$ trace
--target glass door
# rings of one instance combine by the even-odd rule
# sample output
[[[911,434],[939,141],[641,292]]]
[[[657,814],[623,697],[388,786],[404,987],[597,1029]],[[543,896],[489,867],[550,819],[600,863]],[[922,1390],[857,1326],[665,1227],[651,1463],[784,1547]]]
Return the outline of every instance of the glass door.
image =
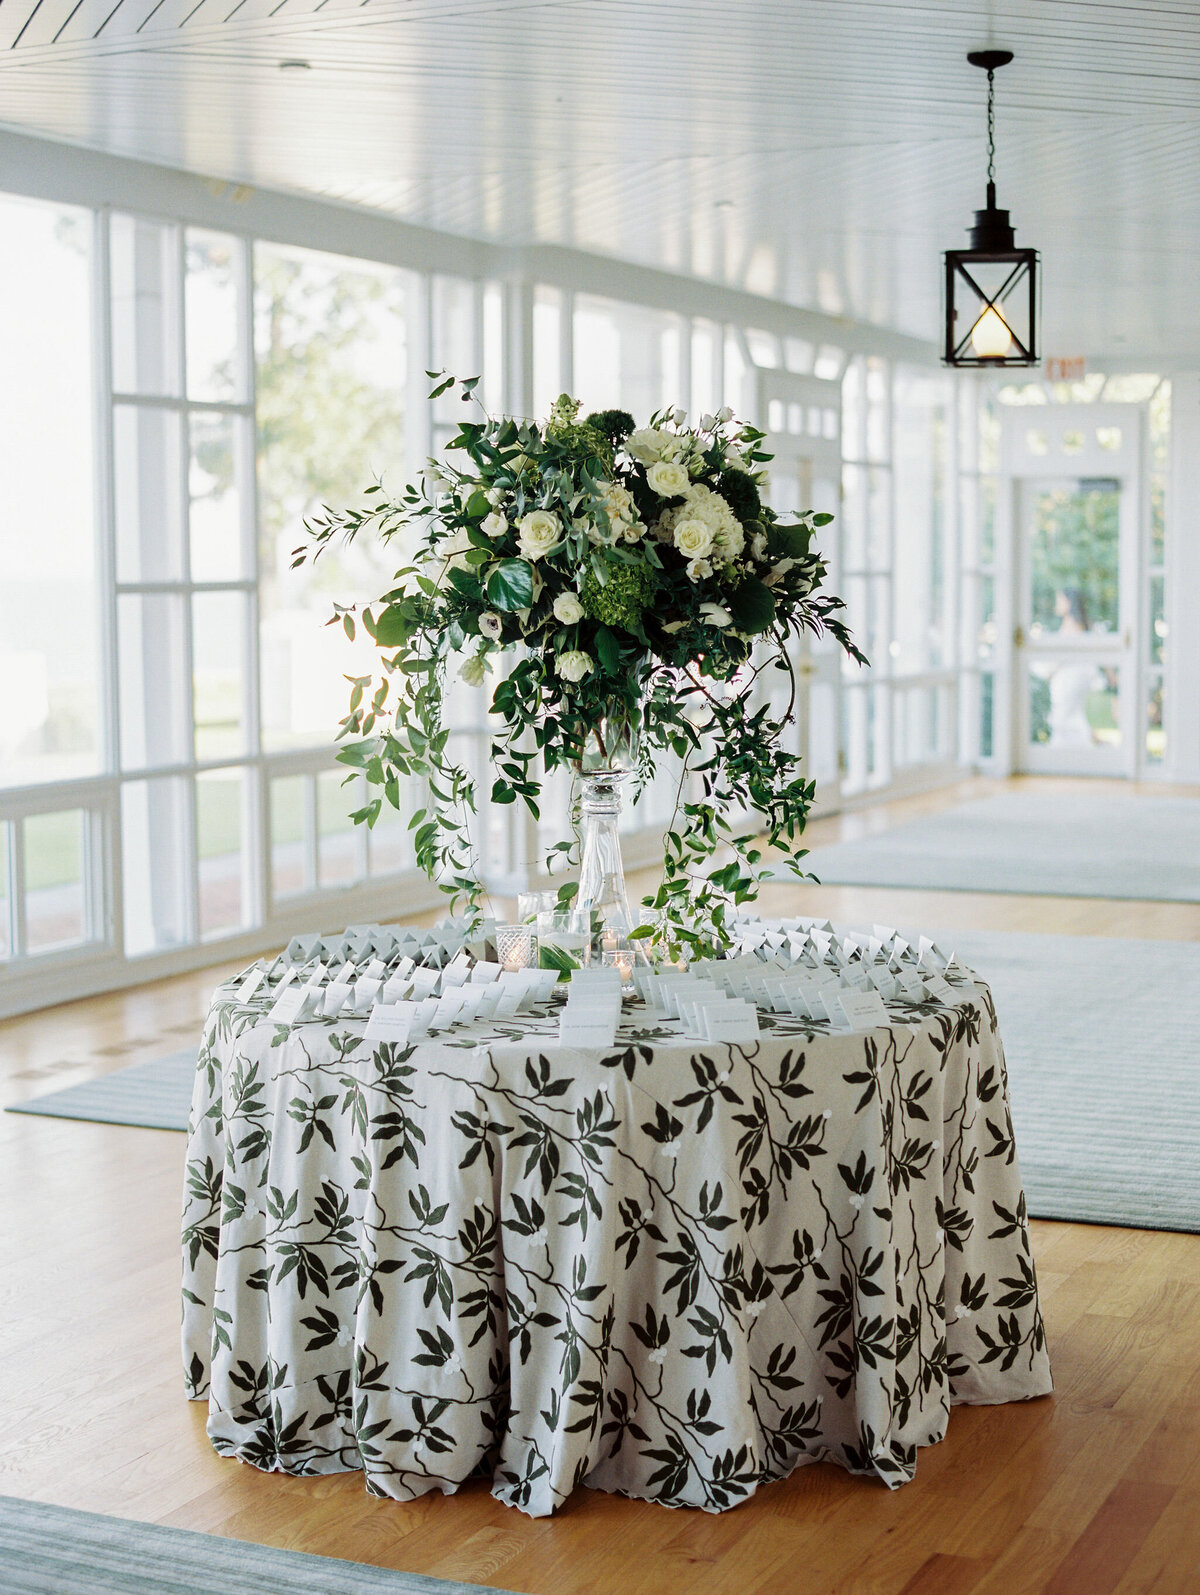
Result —
[[[1012,727],[1013,768],[1042,774],[1132,776],[1138,769],[1140,511],[1143,416],[1139,405],[1056,404],[1009,414],[1005,419],[1004,452],[1011,518]]]
[[[1126,489],[1117,477],[1023,479],[1018,486],[1020,613],[1015,635],[1022,768],[1042,773],[1132,775],[1137,754],[1134,730],[1135,609],[1125,568],[1136,561],[1136,516],[1122,512]]]

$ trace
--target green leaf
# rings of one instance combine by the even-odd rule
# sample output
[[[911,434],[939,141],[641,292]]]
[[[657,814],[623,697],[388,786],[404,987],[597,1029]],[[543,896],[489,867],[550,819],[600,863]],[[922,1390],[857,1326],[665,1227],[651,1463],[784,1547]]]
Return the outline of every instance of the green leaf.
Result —
[[[790,558],[798,560],[805,558],[808,554],[812,535],[811,529],[803,524],[783,525],[777,523],[770,527],[768,533],[768,549],[774,558]]]
[[[531,607],[533,600],[533,573],[529,563],[520,559],[511,558],[498,561],[489,574],[486,584],[487,599],[498,611],[514,611]]]
[[[621,652],[619,642],[607,625],[599,625],[596,634],[596,645],[603,673],[610,675],[619,675],[621,663]]]
[[[769,589],[758,578],[750,577],[726,597],[726,606],[733,617],[735,628],[750,635],[768,630],[775,617],[775,600]]]
[[[380,647],[393,647],[402,645],[410,636],[413,628],[403,608],[397,605],[391,605],[374,620],[374,638]]]

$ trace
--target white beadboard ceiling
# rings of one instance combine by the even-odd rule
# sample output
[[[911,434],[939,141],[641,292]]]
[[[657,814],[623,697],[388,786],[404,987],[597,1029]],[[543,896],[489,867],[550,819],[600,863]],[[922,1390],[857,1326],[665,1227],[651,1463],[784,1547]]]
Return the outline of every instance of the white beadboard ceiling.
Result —
[[[553,243],[615,255],[936,338],[940,249],[959,245],[984,188],[984,75],[966,64],[965,51],[994,42],[1017,56],[997,77],[999,202],[1011,209],[1021,243],[1043,251],[1046,353],[1170,362],[1200,358],[1200,0],[996,0],[991,6],[949,0],[311,0],[0,0],[0,124],[229,180],[335,198],[433,227],[505,244]],[[309,70],[280,70],[285,60],[309,62]]]

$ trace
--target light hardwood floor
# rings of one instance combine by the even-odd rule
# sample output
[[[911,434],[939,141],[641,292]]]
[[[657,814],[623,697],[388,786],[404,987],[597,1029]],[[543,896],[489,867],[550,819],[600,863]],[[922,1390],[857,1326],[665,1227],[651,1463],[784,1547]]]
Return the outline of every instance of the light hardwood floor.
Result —
[[[215,1456],[204,1437],[204,1409],[183,1400],[179,1367],[177,1233],[183,1141],[177,1134],[26,1117],[0,1116],[0,1493],[543,1595],[791,1595],[1196,1595],[1200,1590],[1200,1237],[1040,1222],[1033,1230],[1057,1392],[1032,1404],[954,1410],[946,1442],[921,1454],[915,1482],[894,1493],[826,1464],[808,1467],[717,1518],[580,1491],[555,1519],[534,1521],[495,1503],[483,1487],[403,1505],[367,1498],[359,1474],[307,1480],[265,1475]],[[0,1093],[10,1101],[179,1048],[198,1031],[218,969],[60,1007],[0,1025]],[[1200,939],[1200,905],[1069,900],[808,886],[775,893],[794,912],[820,912],[838,920]],[[980,782],[815,824],[813,844],[900,821],[994,789]]]

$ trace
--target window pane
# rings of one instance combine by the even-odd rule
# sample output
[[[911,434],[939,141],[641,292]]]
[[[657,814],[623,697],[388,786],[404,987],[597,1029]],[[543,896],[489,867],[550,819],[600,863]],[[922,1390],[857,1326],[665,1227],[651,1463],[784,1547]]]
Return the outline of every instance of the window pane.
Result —
[[[1060,749],[1078,749],[1098,746],[1119,747],[1122,739],[1118,720],[1119,670],[1115,664],[1102,666],[1082,659],[1062,661],[1046,659],[1030,661],[1028,717],[1030,744]]]
[[[202,938],[238,928],[248,921],[243,882],[244,774],[238,770],[218,770],[197,775],[195,785],[197,849],[199,885],[199,930]]]
[[[410,466],[405,454],[406,316],[414,279],[402,271],[351,262],[335,256],[259,245],[255,251],[258,384],[262,693],[263,745],[269,749],[330,744],[346,711],[349,689],[343,677],[369,674],[377,659],[364,635],[351,645],[340,628],[326,628],[334,597],[343,602],[375,596],[405,555],[394,543],[390,554],[368,539],[328,547],[317,566],[291,570],[291,553],[304,539],[302,521],[325,503],[338,507],[363,503],[362,493],[378,473],[398,493]]]
[[[1146,762],[1150,765],[1161,765],[1165,757],[1166,743],[1163,713],[1163,679],[1159,676],[1150,678],[1147,687],[1146,737]]]
[[[10,863],[11,831],[8,823],[0,820],[0,959],[10,958],[12,951],[12,907],[10,883]]]
[[[92,775],[101,767],[102,747],[98,652],[99,597],[95,569],[90,287],[91,222],[84,211],[0,197],[0,303],[7,308],[0,322],[0,650],[0,786]]]
[[[1151,662],[1159,664],[1163,663],[1164,645],[1167,634],[1167,625],[1164,608],[1164,578],[1160,576],[1151,577],[1150,588],[1151,632],[1149,641]]]
[[[308,857],[306,812],[308,807],[311,778],[303,774],[273,779],[270,784],[270,820],[272,891],[276,899],[297,894],[311,888]]]
[[[206,592],[192,595],[195,755],[201,761],[247,751],[245,675],[248,599],[242,592]]]
[[[326,770],[317,776],[318,873],[320,886],[327,887],[348,884],[359,878],[359,829],[350,818],[350,813],[363,806],[364,799],[360,782],[356,780],[344,786],[345,775],[340,772]]]
[[[113,414],[114,482],[118,582],[177,581],[182,575],[180,418],[176,412],[149,406],[116,405]]]
[[[652,412],[668,405],[687,404],[681,384],[680,358],[683,327],[680,318],[663,311],[577,294],[573,326],[575,394],[581,399],[583,412],[618,407],[628,409],[643,426]]]
[[[121,797],[124,942],[125,956],[133,956],[187,943],[191,940],[188,908],[190,866],[192,854],[187,782],[178,777],[125,783]]]
[[[174,227],[120,214],[111,217],[110,235],[113,385],[116,392],[146,395],[175,395],[179,392],[176,306],[178,300],[176,236]]]
[[[368,836],[369,869],[372,875],[383,875],[399,872],[414,866],[408,818],[418,805],[414,801],[405,802],[405,793],[402,788],[401,797],[402,808],[398,811],[384,798],[379,815]]]
[[[80,943],[86,939],[85,855],[84,836],[85,810],[76,809],[26,817],[22,823],[24,848],[26,950],[32,953]]]
[[[1027,484],[1022,496],[1026,534],[1030,541],[1032,632],[1069,633],[1090,632],[1115,633],[1120,627],[1118,570],[1120,486],[1115,480],[1080,480],[1075,486]]]
[[[188,397],[194,400],[235,401],[244,398],[240,358],[238,349],[240,241],[226,235],[189,228],[186,235],[186,352]]]
[[[122,767],[132,769],[179,763],[190,759],[186,705],[188,683],[183,598],[168,594],[126,595],[118,597],[118,651],[120,743]]]
[[[546,416],[555,399],[563,390],[561,363],[561,346],[562,296],[559,290],[538,285],[534,291],[532,327],[533,347],[533,402],[535,416]]]
[[[243,553],[241,488],[243,477],[242,447],[247,424],[242,417],[210,412],[194,412],[189,419],[189,531],[191,574],[194,581],[238,580],[246,574]]]

